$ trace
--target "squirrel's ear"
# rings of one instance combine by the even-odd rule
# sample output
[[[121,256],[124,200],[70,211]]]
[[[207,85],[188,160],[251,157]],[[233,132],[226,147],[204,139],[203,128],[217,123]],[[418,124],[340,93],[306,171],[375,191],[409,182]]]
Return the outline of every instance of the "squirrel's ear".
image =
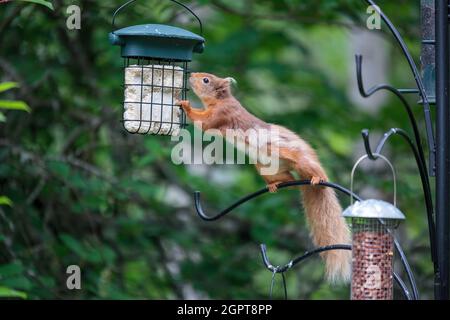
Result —
[[[233,78],[232,77],[228,77],[224,79],[227,81],[231,86],[231,84],[236,85],[237,85],[237,81]]]

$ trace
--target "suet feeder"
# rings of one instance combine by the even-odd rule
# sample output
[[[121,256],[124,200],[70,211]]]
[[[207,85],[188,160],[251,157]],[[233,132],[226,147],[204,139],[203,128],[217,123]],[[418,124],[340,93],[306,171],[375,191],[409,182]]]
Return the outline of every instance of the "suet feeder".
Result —
[[[396,200],[394,194],[394,205],[385,201],[373,199],[359,201],[353,204],[343,212],[343,216],[350,219],[352,228],[352,272],[351,295],[352,300],[393,300],[393,282],[394,238],[393,233],[399,224],[405,217],[401,211],[395,206]],[[394,173],[394,191],[395,189],[395,173],[391,164],[385,157],[378,155],[376,156],[387,161]],[[352,188],[353,186],[353,176],[356,166],[368,156],[364,156],[356,163],[352,173]]]
[[[181,128],[186,126],[186,115],[180,106],[176,105],[176,100],[186,100],[188,72],[188,64],[192,59],[193,53],[203,53],[205,39],[203,37],[189,31],[176,27],[158,24],[146,24],[125,27],[111,32],[109,36],[110,44],[121,46],[121,55],[124,59],[124,102],[123,125],[129,133],[169,135],[178,135]],[[136,0],[131,0],[122,5],[115,11],[112,21],[113,30],[115,28],[115,19],[118,13]],[[202,32],[202,25],[200,19],[187,7],[177,1],[170,0],[193,14],[198,21]]]

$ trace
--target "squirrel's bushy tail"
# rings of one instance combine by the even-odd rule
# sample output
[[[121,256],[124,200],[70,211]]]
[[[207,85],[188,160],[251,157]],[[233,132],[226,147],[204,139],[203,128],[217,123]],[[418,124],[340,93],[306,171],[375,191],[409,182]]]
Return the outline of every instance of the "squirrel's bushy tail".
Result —
[[[323,246],[337,244],[350,244],[350,232],[345,220],[342,216],[342,210],[335,193],[334,190],[326,187],[317,186],[309,187],[302,187],[302,200],[310,230],[312,239],[316,246]],[[347,250],[332,250],[321,253],[321,255],[325,262],[327,280],[332,283],[339,282],[348,282],[351,274],[351,251]]]

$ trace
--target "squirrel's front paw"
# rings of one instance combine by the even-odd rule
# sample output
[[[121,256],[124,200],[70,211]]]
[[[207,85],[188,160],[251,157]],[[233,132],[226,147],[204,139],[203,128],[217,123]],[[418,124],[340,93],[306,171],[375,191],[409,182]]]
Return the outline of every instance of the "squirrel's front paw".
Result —
[[[190,107],[190,101],[186,100],[177,100],[175,103],[175,105],[177,105],[181,106],[184,110],[189,109],[190,109],[191,105]]]

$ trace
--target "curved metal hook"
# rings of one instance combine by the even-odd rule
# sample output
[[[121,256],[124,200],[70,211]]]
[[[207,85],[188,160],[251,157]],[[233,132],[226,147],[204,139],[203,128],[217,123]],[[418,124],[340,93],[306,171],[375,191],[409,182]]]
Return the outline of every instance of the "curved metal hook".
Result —
[[[250,200],[268,192],[268,188],[265,187],[240,199],[216,215],[212,216],[207,215],[204,211],[201,202],[201,194],[198,190],[194,194],[194,200],[195,206],[197,213],[202,220],[209,221],[214,221],[219,219],[227,214],[237,207],[246,202]],[[357,195],[353,193],[349,190],[337,184],[329,182],[320,182],[319,185],[333,188],[346,194],[352,197],[356,200],[362,200]],[[310,180],[298,180],[294,181],[284,182],[277,185],[278,189],[294,186],[312,186]]]
[[[307,251],[302,255],[292,260],[283,266],[274,267],[271,263],[268,257],[267,253],[267,249],[265,244],[260,244],[261,257],[266,268],[274,274],[278,273],[282,273],[282,274],[296,265],[301,262],[314,255],[325,251],[336,250],[352,250],[352,245],[340,244],[319,247],[309,251]],[[406,285],[402,279],[394,272],[393,275],[394,279],[401,289],[404,296],[407,300],[415,300],[417,299],[412,297]],[[286,286],[285,289],[286,292]]]
[[[381,90],[386,90],[392,93],[399,98],[403,105],[408,115],[413,131],[415,140],[418,148],[420,152],[420,158],[423,165],[426,169],[426,164],[418,126],[411,107],[400,91],[392,86],[385,84],[381,84],[371,87],[367,92],[365,89],[362,77],[362,62],[363,58],[362,55],[356,54],[355,58],[358,88],[361,95],[366,98]]]
[[[362,55],[356,54],[355,58],[358,88],[361,95],[366,98],[381,90],[386,90],[394,94],[399,98],[403,105],[406,111],[412,127],[416,144],[419,150],[419,153],[422,164],[425,168],[427,168],[424,154],[419,131],[417,123],[411,107],[400,91],[392,86],[385,84],[381,84],[371,87],[367,92],[365,89],[362,77]],[[433,135],[431,135],[432,141],[428,142],[433,144],[432,145],[434,148],[434,140]],[[427,129],[427,137],[428,135],[428,127]],[[426,176],[426,177],[428,181],[428,176]],[[433,165],[433,162],[430,163]]]
[[[271,300],[272,298],[273,290],[275,282],[275,277],[277,273],[275,272],[273,272],[269,291],[269,299]],[[287,300],[288,298],[287,291],[287,287],[286,283],[285,274],[283,273],[281,273],[282,277],[282,282],[284,290],[284,299]]]
[[[411,121],[414,128],[414,125],[417,129],[418,134],[419,132],[415,119],[411,108],[408,103],[399,90],[390,85],[386,84],[379,84],[372,87],[366,91],[363,80],[362,75],[362,65],[363,57],[360,53],[355,55],[356,72],[358,88],[359,92],[363,98],[367,98],[371,96],[375,93],[381,90],[386,90],[391,92],[397,96],[402,102],[406,109],[407,109],[408,115],[411,115]],[[420,136],[417,137],[420,138]]]
[[[283,266],[276,266],[276,267],[271,264],[269,259],[267,255],[267,249],[265,244],[260,244],[261,256],[264,264],[266,268],[272,272],[278,273],[282,273],[288,270],[304,260],[314,255],[325,251],[334,250],[351,250],[351,245],[345,244],[338,244],[326,246],[319,247],[309,251],[307,251],[302,255],[290,261]]]
[[[372,151],[372,149],[370,145],[369,134],[369,130],[367,129],[363,129],[361,132],[363,138],[364,146],[365,150],[367,155],[370,160],[376,160],[376,158]]]
[[[380,140],[376,148],[375,152],[372,152],[372,149],[370,144],[369,135],[369,130],[364,128],[361,132],[363,140],[366,153],[369,159],[374,160],[376,160],[379,156],[377,155],[381,154],[381,152],[385,144],[391,135],[402,132],[405,136],[405,137],[408,141],[413,149],[415,156],[417,152],[417,150],[412,141],[409,137],[404,130],[396,128],[391,128],[388,132],[384,133],[383,137]],[[421,165],[420,159],[418,159],[420,163],[418,163],[418,166],[422,166]]]
[[[392,128],[383,134],[383,136],[378,143],[374,153],[372,150],[369,139],[369,130],[364,128],[361,132],[363,139],[366,152],[369,158],[373,160],[377,159],[377,154],[381,154],[382,151],[386,143],[392,135],[398,134],[404,138],[407,142],[414,154],[416,158],[419,169],[424,169],[420,160],[420,156],[418,151],[413,141],[409,136],[403,129],[397,128]]]

